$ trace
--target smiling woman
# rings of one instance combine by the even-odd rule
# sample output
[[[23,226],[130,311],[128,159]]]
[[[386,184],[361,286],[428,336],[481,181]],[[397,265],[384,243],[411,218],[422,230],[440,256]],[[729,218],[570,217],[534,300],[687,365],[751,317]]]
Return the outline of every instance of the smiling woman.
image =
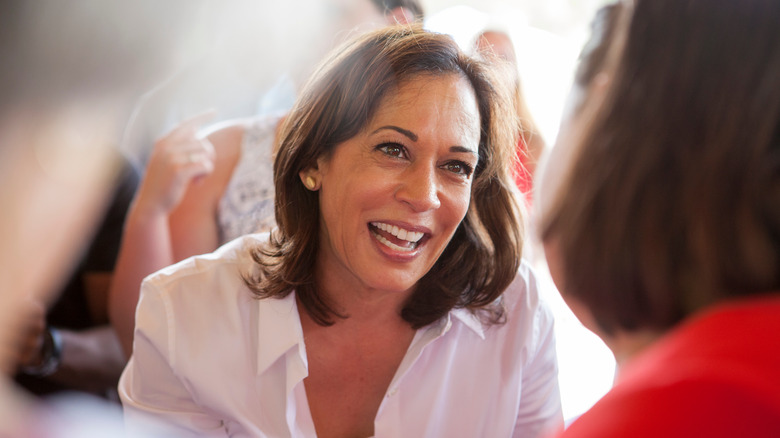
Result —
[[[396,196],[422,196],[407,190],[429,190],[428,196],[441,196],[447,209],[452,198],[468,205],[470,214],[459,212],[452,217],[459,226],[452,232],[431,235],[430,230],[410,230],[427,233],[422,239],[453,239],[446,252],[443,245],[430,257],[437,262],[424,269],[415,290],[410,292],[400,312],[414,329],[430,324],[455,307],[489,310],[499,317],[501,310],[492,304],[516,275],[522,246],[521,219],[506,167],[512,153],[511,113],[506,110],[508,96],[485,66],[462,54],[451,38],[421,31],[413,33],[375,34],[345,46],[316,72],[295,108],[287,118],[275,167],[275,177],[280,244],[274,247],[288,252],[289,257],[263,250],[269,259],[258,252],[258,259],[267,269],[255,290],[262,296],[284,296],[292,291],[289,279],[296,278],[296,294],[313,318],[322,324],[332,322],[331,317],[341,312],[330,305],[329,298],[317,292],[315,273],[308,267],[316,264],[321,235],[320,214],[327,219],[328,205],[320,205],[324,197],[305,189],[299,180],[301,171],[319,178],[318,166],[330,160],[336,154],[343,155],[336,145],[363,143],[366,151],[375,150],[371,160],[385,159],[376,146],[397,157],[378,168],[393,166],[402,183]],[[473,169],[473,175],[455,177],[452,172],[426,175],[419,171],[425,163],[435,163],[437,169],[456,166]],[[355,167],[339,171],[339,181],[365,169],[365,163],[355,163]],[[369,236],[369,222],[390,218],[370,216],[354,228]],[[372,176],[390,185],[388,174]],[[357,238],[356,231],[344,235]],[[456,195],[454,188],[464,189]]]
[[[314,75],[284,123],[274,164],[276,228],[270,235],[245,235],[211,254],[190,259],[155,274],[144,282],[137,315],[134,354],[119,387],[130,427],[154,417],[174,428],[177,436],[243,434],[269,436],[539,436],[562,421],[551,313],[540,297],[533,270],[520,262],[522,221],[515,187],[506,168],[515,145],[507,95],[484,64],[463,54],[451,38],[404,25],[370,33],[341,47]]]

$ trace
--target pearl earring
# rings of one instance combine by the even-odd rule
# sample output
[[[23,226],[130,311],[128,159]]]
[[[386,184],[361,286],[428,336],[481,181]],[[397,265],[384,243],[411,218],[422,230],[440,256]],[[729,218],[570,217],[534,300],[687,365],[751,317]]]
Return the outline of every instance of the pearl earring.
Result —
[[[316,189],[316,180],[311,176],[307,176],[305,179],[305,185],[308,189],[312,191]]]

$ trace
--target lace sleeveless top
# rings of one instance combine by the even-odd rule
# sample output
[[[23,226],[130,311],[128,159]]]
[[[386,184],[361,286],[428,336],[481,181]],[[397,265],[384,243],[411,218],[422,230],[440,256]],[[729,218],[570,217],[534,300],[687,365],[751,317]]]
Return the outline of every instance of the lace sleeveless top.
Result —
[[[228,185],[218,205],[217,217],[220,244],[225,243],[245,234],[267,231],[275,226],[274,209],[274,195],[272,149],[276,126],[281,117],[280,114],[259,117],[253,121],[245,132],[241,146],[241,156]]]

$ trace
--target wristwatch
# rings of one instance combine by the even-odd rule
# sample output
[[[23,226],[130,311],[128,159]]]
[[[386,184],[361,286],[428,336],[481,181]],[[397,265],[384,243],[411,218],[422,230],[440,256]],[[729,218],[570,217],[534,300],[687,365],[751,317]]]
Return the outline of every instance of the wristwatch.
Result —
[[[62,351],[62,340],[60,332],[56,328],[49,326],[44,333],[44,340],[41,353],[42,357],[41,363],[33,366],[25,366],[21,367],[21,371],[25,374],[36,377],[46,377],[56,372],[60,366]]]

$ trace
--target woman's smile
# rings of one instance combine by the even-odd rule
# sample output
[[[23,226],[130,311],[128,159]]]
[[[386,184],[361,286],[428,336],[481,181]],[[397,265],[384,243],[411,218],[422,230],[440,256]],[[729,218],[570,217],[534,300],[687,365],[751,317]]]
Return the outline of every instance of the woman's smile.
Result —
[[[391,250],[406,253],[411,253],[420,246],[427,233],[420,231],[415,231],[402,226],[398,226],[383,222],[370,222],[369,228],[373,237],[382,244]]]

